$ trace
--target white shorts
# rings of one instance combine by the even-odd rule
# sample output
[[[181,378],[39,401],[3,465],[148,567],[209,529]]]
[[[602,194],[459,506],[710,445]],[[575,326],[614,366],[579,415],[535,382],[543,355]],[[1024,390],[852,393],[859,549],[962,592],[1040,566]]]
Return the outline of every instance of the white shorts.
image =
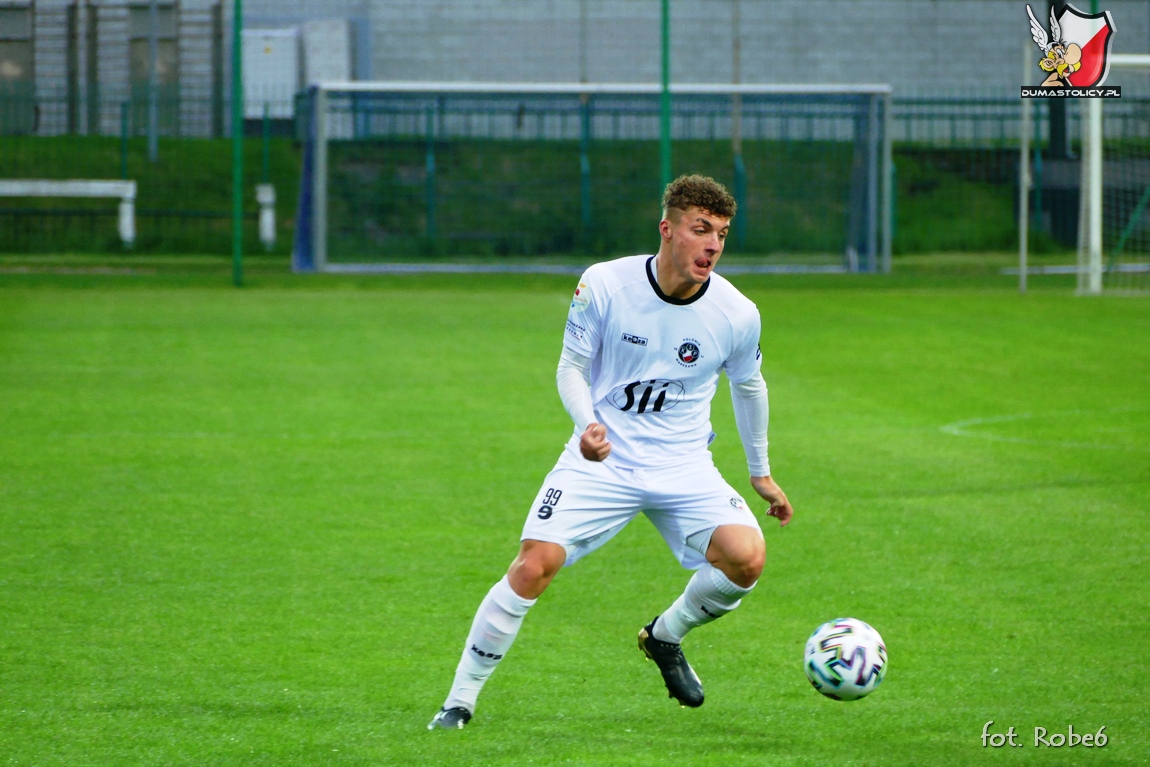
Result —
[[[553,469],[547,476],[527,517],[521,538],[557,543],[567,550],[565,565],[570,566],[614,537],[640,512],[646,515],[663,536],[681,565],[689,569],[697,569],[706,563],[705,554],[712,529],[722,525],[734,524],[752,527],[762,534],[755,516],[743,498],[722,477],[708,457],[690,463],[652,469],[627,469],[614,466],[610,459],[606,462],[587,461],[570,442]]]

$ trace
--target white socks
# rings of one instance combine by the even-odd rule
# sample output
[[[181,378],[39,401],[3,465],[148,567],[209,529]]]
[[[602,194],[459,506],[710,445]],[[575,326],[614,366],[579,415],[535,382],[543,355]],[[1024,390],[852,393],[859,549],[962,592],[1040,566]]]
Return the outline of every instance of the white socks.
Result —
[[[489,590],[478,608],[444,708],[462,707],[474,713],[478,696],[483,686],[512,645],[526,614],[536,601],[524,599],[515,593],[505,576]],[[692,576],[683,594],[656,621],[653,631],[655,637],[663,642],[681,643],[684,636],[692,629],[710,622],[735,609],[751,588],[743,588],[730,581],[720,570],[707,563]]]
[[[684,592],[657,620],[653,629],[653,636],[661,641],[679,644],[690,630],[710,622],[735,609],[740,603],[742,597],[751,591],[754,587],[743,588],[730,581],[723,572],[707,563],[693,575]]]
[[[452,687],[443,708],[463,707],[474,714],[478,696],[484,684],[513,643],[528,610],[537,601],[524,599],[515,593],[505,577],[493,586],[479,606],[468,636],[463,654],[457,667]]]

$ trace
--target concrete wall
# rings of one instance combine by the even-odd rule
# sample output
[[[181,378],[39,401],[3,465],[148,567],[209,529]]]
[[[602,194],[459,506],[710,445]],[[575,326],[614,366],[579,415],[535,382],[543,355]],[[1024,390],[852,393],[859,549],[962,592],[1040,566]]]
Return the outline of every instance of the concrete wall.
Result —
[[[97,69],[100,103],[98,125],[90,126],[93,132],[118,134],[120,123],[119,102],[128,98],[130,92],[129,79],[129,14],[127,5],[104,4],[98,5],[96,27]]]
[[[60,5],[45,5],[38,7],[33,19],[33,41],[34,75],[38,92],[58,93],[62,98],[43,104],[37,121],[47,126],[67,126],[67,103],[63,98],[67,74],[67,7]]]
[[[39,132],[43,134],[61,133],[74,127],[81,131],[116,133],[121,129],[119,103],[129,97],[129,3],[123,0],[35,0],[33,20],[36,92],[39,100]],[[208,135],[213,127],[208,107],[212,93],[213,63],[213,8],[221,0],[177,0],[180,93],[189,100],[181,106],[181,129],[192,135]],[[89,41],[93,23],[95,28],[95,72],[90,71]],[[70,90],[67,83],[69,54],[76,60],[75,81]],[[74,35],[69,33],[67,21],[70,7],[76,7]],[[1,6],[29,6],[28,0],[2,0]],[[69,95],[78,101],[70,117],[67,99]],[[89,83],[94,80],[97,88],[90,90]],[[135,0],[134,5],[144,4],[147,0]]]
[[[891,83],[897,96],[960,95],[1015,97],[1021,84],[1024,48],[1029,45],[1036,65],[1039,51],[1032,44],[1023,1],[1019,0],[672,0],[672,78],[679,82]],[[352,76],[358,79],[438,81],[593,82],[657,82],[660,77],[660,2],[652,0],[244,0],[246,28],[296,26],[315,20],[346,19],[352,31]],[[128,0],[80,0],[78,41],[71,42],[65,32],[66,7],[78,0],[36,0],[34,21],[37,92],[44,94],[64,93],[68,44],[79,46],[80,83],[86,82],[88,8],[95,8],[98,35],[97,76],[105,108],[93,128],[114,133],[120,120],[114,102],[128,95]],[[231,0],[178,0],[180,92],[199,103],[181,108],[181,124],[197,135],[221,128],[220,116],[209,117],[216,55],[222,55],[222,94],[230,93]],[[1102,0],[1117,24],[1113,51],[1150,53],[1150,0]],[[1112,75],[1110,83],[1123,85],[1130,96],[1150,96],[1150,75]],[[222,49],[213,49],[213,7],[222,10]],[[43,113],[43,124],[63,125],[67,116]],[[1045,0],[1033,0],[1033,5],[1045,16]],[[1,5],[27,5],[19,0],[0,0]],[[81,124],[87,128],[88,108],[83,108]]]
[[[672,78],[681,82],[732,81],[737,69],[743,82],[890,82],[901,95],[938,90],[1014,94],[1021,78],[1023,47],[1031,43],[1024,2],[1009,0],[740,0],[738,32],[733,26],[734,0],[672,0]],[[659,3],[654,0],[445,0],[418,3],[381,0],[363,3],[312,0],[307,7],[337,14],[341,8],[367,8],[371,23],[374,79],[419,80],[570,81],[656,82],[660,76]],[[1116,21],[1115,51],[1150,52],[1150,3],[1145,0],[1103,0]],[[244,7],[271,14],[272,0],[248,0]],[[737,66],[733,52],[737,36],[740,54]]]

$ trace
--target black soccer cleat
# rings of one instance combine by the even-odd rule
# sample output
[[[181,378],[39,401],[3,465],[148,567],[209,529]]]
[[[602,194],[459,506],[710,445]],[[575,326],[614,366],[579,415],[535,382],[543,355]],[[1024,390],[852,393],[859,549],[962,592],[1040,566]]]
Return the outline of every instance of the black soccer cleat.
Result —
[[[428,726],[429,731],[437,728],[444,729],[462,729],[468,724],[472,717],[471,712],[464,708],[460,707],[454,707],[449,709],[443,708],[438,712]]]
[[[690,707],[700,707],[704,701],[704,693],[701,681],[683,655],[680,644],[670,643],[659,640],[653,636],[653,630],[657,617],[638,633],[638,645],[647,658],[655,662],[661,672],[670,696],[675,699],[683,706]]]

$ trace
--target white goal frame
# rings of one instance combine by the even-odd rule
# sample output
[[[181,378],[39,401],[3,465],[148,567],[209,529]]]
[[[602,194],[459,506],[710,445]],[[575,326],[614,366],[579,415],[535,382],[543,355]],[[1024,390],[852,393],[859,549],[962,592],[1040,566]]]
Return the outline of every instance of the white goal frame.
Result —
[[[313,84],[311,108],[313,154],[305,185],[310,196],[310,211],[306,213],[306,244],[310,247],[308,271],[328,272],[365,271],[418,271],[418,264],[332,264],[327,257],[328,213],[327,206],[328,144],[333,126],[324,116],[328,115],[329,93],[358,93],[515,95],[546,94],[586,95],[656,95],[662,92],[659,83],[547,83],[326,81]],[[739,96],[746,95],[865,95],[874,97],[883,105],[881,118],[873,105],[871,118],[878,130],[872,131],[870,183],[868,219],[872,221],[870,251],[878,271],[890,272],[893,229],[893,171],[891,110],[892,86],[885,84],[671,84],[670,95]],[[446,265],[441,263],[428,265],[430,270],[442,270],[447,266],[465,270],[467,265]]]
[[[1082,176],[1080,200],[1077,269],[1077,293],[1083,295],[1097,295],[1103,293],[1103,149],[1104,145],[1103,114],[1103,99],[1089,99],[1082,114]],[[1111,54],[1110,59],[1110,70],[1150,69],[1150,54]]]
[[[1080,111],[1082,151],[1077,256],[1074,272],[1077,276],[1077,295],[1100,295],[1103,291],[1104,258],[1103,253],[1103,151],[1104,146],[1103,113],[1104,99],[1089,98]],[[1028,271],[1029,195],[1033,183],[1030,167],[1030,142],[1032,107],[1030,99],[1022,99],[1019,168],[1019,291],[1026,292]],[[1150,69],[1150,54],[1110,54],[1109,63],[1111,70]],[[1032,64],[1031,45],[1024,48],[1024,77],[1029,75]]]

